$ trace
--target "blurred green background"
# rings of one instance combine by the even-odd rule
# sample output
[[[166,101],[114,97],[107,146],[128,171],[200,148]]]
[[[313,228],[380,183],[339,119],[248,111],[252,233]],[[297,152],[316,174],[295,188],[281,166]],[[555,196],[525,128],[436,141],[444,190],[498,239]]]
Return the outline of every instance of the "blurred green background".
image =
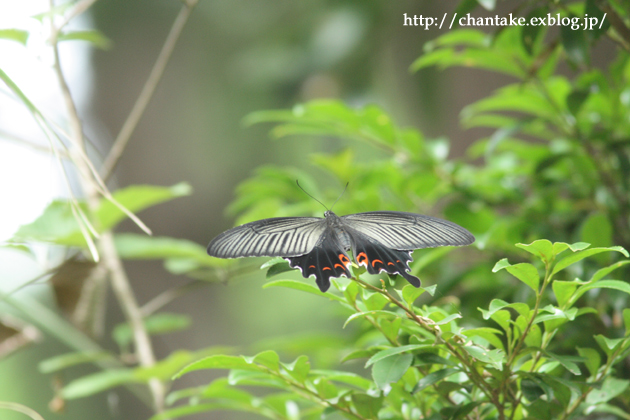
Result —
[[[397,125],[418,127],[428,138],[445,137],[451,140],[451,156],[459,156],[473,141],[489,134],[488,129],[461,130],[457,119],[462,108],[513,79],[494,73],[458,68],[440,72],[432,68],[411,74],[408,66],[422,53],[425,42],[448,30],[403,26],[402,13],[440,16],[455,9],[458,1],[403,0],[392,2],[372,0],[296,1],[217,0],[200,2],[191,17],[162,80],[125,153],[113,182],[120,187],[135,184],[173,185],[184,180],[192,185],[194,194],[144,211],[140,216],[156,235],[185,238],[204,245],[214,236],[233,225],[234,217],[223,211],[234,198],[234,187],[261,165],[276,164],[307,168],[312,153],[340,149],[337,140],[270,140],[267,125],[244,126],[241,119],[255,110],[291,107],[297,103],[317,98],[338,98],[353,106],[376,103],[395,118]],[[214,345],[241,346],[247,354],[258,341],[297,334],[327,334],[346,339],[332,302],[325,306],[320,299],[284,289],[263,290],[263,271],[222,284],[213,284],[168,304],[167,311],[191,314],[195,323],[189,331],[154,338],[158,358],[180,348],[196,349]],[[110,51],[93,51],[93,89],[90,123],[99,138],[110,138],[118,132],[142,86],[181,5],[178,1],[111,0],[97,2],[90,12],[95,26],[114,42]],[[48,337],[43,344],[0,360],[0,400],[19,401],[43,413],[46,419],[146,418],[151,413],[124,389],[69,403],[64,413],[50,413],[46,407],[53,394],[49,376],[37,372],[37,361],[65,350],[63,346]],[[159,261],[125,263],[139,301],[143,303],[162,291],[190,280],[166,273]],[[605,63],[614,52],[609,43],[596,50],[592,64]],[[109,327],[123,320],[116,305],[109,300]],[[198,418],[246,418],[243,414],[213,413]],[[190,387],[198,377],[190,374],[177,385]],[[2,412],[0,419],[23,419],[21,415]],[[492,14],[502,14],[508,7],[503,1]],[[138,231],[130,222],[120,230]],[[107,151],[108,145],[100,144],[101,151]]]

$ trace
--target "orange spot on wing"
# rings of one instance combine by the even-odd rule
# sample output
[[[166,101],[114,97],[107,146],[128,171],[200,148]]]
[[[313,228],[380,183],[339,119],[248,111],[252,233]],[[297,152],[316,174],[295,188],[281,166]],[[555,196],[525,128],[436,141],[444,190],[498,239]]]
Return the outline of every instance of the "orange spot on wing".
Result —
[[[400,260],[395,261],[398,262],[400,262]]]
[[[317,268],[313,265],[311,265],[307,268]]]
[[[335,264],[334,266],[335,268],[339,267],[340,268],[343,270],[345,270],[345,266],[344,266],[340,264]]]
[[[388,265],[390,265],[394,266],[395,264],[391,262],[388,262]]]
[[[322,270],[333,270],[329,267],[323,267]]]
[[[372,261],[372,266],[375,267],[375,265],[377,262],[381,264],[382,264],[384,263],[380,260],[376,259]]]
[[[349,258],[345,255],[343,254],[339,254],[339,258],[343,265],[348,265],[350,262]]]
[[[365,252],[361,252],[357,255],[356,259],[359,264],[367,263],[368,261],[367,254],[366,256]]]

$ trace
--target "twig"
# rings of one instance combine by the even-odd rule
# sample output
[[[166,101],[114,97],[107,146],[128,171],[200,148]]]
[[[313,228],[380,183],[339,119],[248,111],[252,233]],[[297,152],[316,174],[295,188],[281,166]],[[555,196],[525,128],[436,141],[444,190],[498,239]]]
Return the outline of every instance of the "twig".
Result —
[[[165,291],[148,302],[141,307],[140,310],[143,316],[146,317],[154,313],[161,308],[175,299],[197,288],[207,286],[209,282],[201,280],[196,280],[187,284],[174,288]]]
[[[153,67],[133,107],[114,142],[110,151],[103,164],[101,171],[102,176],[106,183],[109,179],[118,163],[153,94],[161,78],[175,46],[192,11],[198,0],[187,0],[182,7],[172,27]]]
[[[50,147],[38,144],[33,141],[17,136],[4,130],[0,129],[0,136],[4,139],[30,148],[36,151],[48,154],[52,154],[53,152]],[[60,155],[68,160],[69,156],[65,153],[61,151]]]
[[[28,416],[34,420],[46,420],[41,415],[34,410],[28,407],[18,403],[10,402],[0,401],[0,409],[5,409],[17,412],[24,414]]]

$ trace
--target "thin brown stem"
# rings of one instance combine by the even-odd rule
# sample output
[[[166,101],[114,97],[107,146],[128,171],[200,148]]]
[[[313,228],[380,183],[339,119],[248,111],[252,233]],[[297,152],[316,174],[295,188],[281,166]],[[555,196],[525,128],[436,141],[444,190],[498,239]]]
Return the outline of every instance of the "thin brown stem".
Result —
[[[104,180],[106,181],[110,178],[120,159],[149,102],[152,97],[181,34],[192,11],[198,0],[186,0],[183,5],[173,24],[165,42],[151,71],[133,107],[113,144],[111,149],[102,166],[101,171]]]
[[[155,358],[150,338],[144,324],[140,310],[115,247],[112,232],[108,231],[101,235],[99,242],[103,263],[108,269],[114,291],[133,332],[135,346],[139,362],[143,366],[151,366],[155,364]],[[70,137],[72,145],[79,150],[78,154],[85,154],[86,149],[83,134],[82,122],[61,67],[57,40],[58,30],[52,23],[52,34],[51,38],[54,57],[53,67],[59,83],[66,106],[70,127]],[[89,166],[85,159],[78,158],[74,160],[80,175],[81,184],[87,199],[88,208],[94,213],[99,205],[99,190],[93,179]],[[163,411],[165,390],[163,385],[157,378],[149,381],[149,385],[153,396],[154,407],[157,412]]]

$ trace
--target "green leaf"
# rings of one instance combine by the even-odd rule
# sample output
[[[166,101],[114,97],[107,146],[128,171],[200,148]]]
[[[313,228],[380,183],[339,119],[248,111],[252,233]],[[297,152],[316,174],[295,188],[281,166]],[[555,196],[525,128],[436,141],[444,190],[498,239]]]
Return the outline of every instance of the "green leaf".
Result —
[[[389,301],[386,297],[379,293],[373,293],[368,291],[364,289],[364,296],[363,300],[365,304],[366,309],[369,311],[377,311],[383,309]]]
[[[186,329],[192,324],[192,318],[188,315],[161,312],[150,316],[144,319],[144,324],[148,333],[152,335],[165,334]],[[133,333],[129,324],[123,323],[116,326],[112,332],[112,336],[117,343],[122,348],[126,348],[131,342],[133,338]]]
[[[172,419],[210,411],[222,410],[236,410],[240,408],[224,403],[204,403],[202,404],[190,405],[182,406],[164,411],[151,417],[149,420],[170,420]]]
[[[625,329],[625,337],[626,337],[630,336],[630,309],[626,308],[622,312]]]
[[[300,383],[304,383],[310,371],[310,363],[308,357],[304,355],[302,355],[297,358],[290,364],[282,364],[282,365],[290,375]]]
[[[324,297],[341,302],[345,302],[344,299],[338,296],[331,293],[322,292],[315,286],[306,283],[301,281],[291,280],[275,280],[267,283],[263,285],[263,289],[271,287],[284,287],[293,289]]]
[[[356,374],[350,372],[331,370],[325,370],[319,369],[311,371],[314,375],[318,375],[324,377],[329,380],[351,385],[358,388],[362,390],[367,390],[372,387],[373,383],[369,380],[363,377]]]
[[[351,395],[351,399],[358,414],[367,419],[378,419],[378,414],[383,404],[383,396],[378,397],[374,397],[364,393],[354,393]]]
[[[563,281],[557,280],[552,283],[552,287],[559,307],[564,308],[569,301],[569,300],[573,295],[578,286],[585,283],[578,281]]]
[[[249,363],[256,363],[261,365],[273,371],[279,371],[279,358],[278,354],[274,351],[270,350],[266,350],[255,355],[251,357],[243,357]]]
[[[67,353],[49,358],[40,362],[38,366],[40,373],[51,373],[74,366],[79,364],[90,363],[111,359],[114,357],[109,353],[105,352],[75,352],[71,353]]]
[[[56,243],[61,245],[74,246],[85,246],[86,242],[76,221],[68,201],[60,200],[54,200],[34,222],[21,226],[13,237],[14,241],[22,242],[31,240]],[[190,187],[185,182],[171,187],[143,186],[132,186],[116,191],[113,195],[115,200],[131,212],[137,212],[153,205],[185,195],[190,194]],[[110,201],[102,199],[95,213],[96,219],[93,224],[96,229],[101,232],[111,229],[128,216]]]
[[[255,371],[261,371],[261,369],[257,366],[247,362],[241,356],[219,355],[212,355],[192,363],[182,369],[174,375],[173,379],[177,379],[185,374],[193,371],[209,369],[235,369]]]
[[[381,316],[394,317],[400,317],[400,315],[394,312],[383,310],[371,310],[373,311],[368,311],[356,313],[351,315],[344,323],[343,328],[344,328],[353,320],[365,317],[372,316],[377,317]]]
[[[482,338],[492,345],[496,348],[504,350],[503,343],[497,335],[503,335],[501,331],[493,328],[481,327],[462,331],[462,334],[467,337],[473,337],[477,336]]]
[[[530,244],[516,244],[516,247],[523,249],[541,259],[543,262],[548,263],[552,261],[555,255],[553,252],[553,246],[551,242],[545,239],[535,241]]]
[[[29,36],[29,32],[24,30],[16,29],[0,29],[0,39],[3,39],[15,41],[23,45],[26,45]]]
[[[433,347],[433,345],[424,345],[416,344],[414,345],[406,345],[398,347],[394,347],[380,351],[372,356],[366,363],[365,368],[385,358],[391,357],[398,354],[406,352],[412,352],[415,350],[425,349],[429,349]]]
[[[402,290],[402,294],[403,300],[407,303],[409,307],[412,307],[416,299],[426,291],[422,288],[417,288],[409,284],[404,286]]]
[[[190,195],[192,192],[192,187],[187,183],[183,182],[170,187],[166,187],[149,185],[134,185],[117,190],[113,194],[113,198],[128,210],[135,213],[158,204],[177,198]],[[103,231],[112,228],[127,217],[119,208],[110,201],[103,199],[95,214]]]
[[[445,368],[440,370],[430,373],[421,379],[414,388],[412,392],[416,393],[421,391],[426,388],[438,382],[439,381],[459,372],[459,370],[454,368]]]
[[[540,277],[537,269],[533,265],[526,263],[522,263],[511,265],[508,260],[505,258],[496,263],[492,271],[496,272],[502,269],[506,269],[511,274],[520,280],[536,292],[538,292]]]
[[[570,372],[575,375],[581,375],[581,371],[577,365],[574,361],[575,357],[557,355],[553,353],[545,351],[544,353],[553,360],[557,361]]]
[[[488,311],[478,308],[482,313],[484,319],[488,319],[494,314],[498,311],[504,308],[512,308],[516,310],[519,314],[525,317],[529,315],[530,310],[528,305],[524,303],[509,303],[500,299],[493,299],[490,304]]]
[[[581,229],[581,239],[585,242],[587,242],[597,247],[610,247],[613,243],[613,230],[610,222],[605,214],[600,212],[592,214],[583,222]]]
[[[610,339],[600,334],[594,336],[596,341],[602,350],[610,357],[613,352],[622,344],[624,340],[623,338],[615,339]]]
[[[153,378],[157,378],[163,381],[168,381],[181,369],[192,361],[206,355],[210,351],[206,350],[194,353],[183,350],[179,350],[172,353],[167,357],[157,362],[155,365],[146,367],[142,366],[134,369],[134,377],[138,380],[146,383]]]
[[[368,358],[372,356],[374,352],[370,350],[359,349],[361,350],[357,350],[353,351],[345,356],[341,361],[341,363],[351,360],[362,358]]]
[[[578,65],[586,65],[589,60],[589,47],[584,30],[575,30],[568,26],[561,25],[560,29],[562,44],[569,58]],[[571,18],[576,18],[572,14]]]
[[[130,383],[139,382],[135,377],[132,369],[110,369],[88,375],[72,381],[61,390],[61,396],[66,399],[74,399],[86,397],[118,386]]]
[[[86,41],[92,44],[97,48],[107,50],[111,48],[112,44],[111,40],[106,37],[103,33],[97,30],[89,30],[85,31],[73,31],[69,32],[61,33],[57,36],[58,41],[64,41],[75,40]]]
[[[285,259],[280,257],[276,257],[266,262],[260,267],[262,270],[267,269],[266,278],[268,279],[276,275],[286,272],[294,270]]]
[[[553,268],[552,275],[573,264],[580,261],[585,258],[604,252],[611,252],[613,251],[622,253],[627,259],[629,257],[628,253],[623,247],[617,246],[611,247],[593,248],[575,252],[575,253],[564,258],[557,262]]]
[[[601,358],[599,352],[594,349],[590,348],[585,348],[577,347],[578,354],[584,359],[584,362],[591,376],[594,377],[596,376],[601,365]]]
[[[231,386],[229,380],[226,378],[220,378],[210,383],[206,388],[199,392],[199,388],[194,388],[199,396],[207,399],[211,398],[225,400],[229,400],[234,402],[243,403],[249,406],[254,403],[255,397],[249,393]]]
[[[630,284],[622,281],[614,280],[600,280],[599,282],[586,284],[578,288],[579,289],[575,292],[574,299],[578,299],[580,297],[589,290],[600,288],[605,288],[618,290],[628,294],[630,294]]]
[[[462,318],[462,315],[458,313],[454,314],[452,314],[445,317],[439,320],[433,320],[435,321],[435,325],[443,325],[447,324],[456,319]],[[434,313],[429,316],[430,319],[433,319],[432,315],[437,314],[435,313]]]
[[[630,420],[630,414],[625,410],[616,406],[608,404],[599,404],[592,407],[592,413],[603,413],[612,414],[622,419]]]
[[[620,395],[627,389],[630,384],[630,380],[619,379],[609,376],[604,381],[600,389],[593,389],[586,398],[586,403],[589,405],[594,405],[607,402]]]
[[[549,395],[541,385],[542,384],[547,385],[542,381],[536,381],[529,377],[521,379],[521,390],[525,398],[530,402],[535,401],[545,394]],[[550,390],[551,396],[553,396],[553,392],[549,386],[545,388]]]
[[[116,234],[114,238],[116,247],[120,256],[125,259],[155,259],[188,258],[202,262],[207,265],[216,264],[217,261],[224,261],[209,256],[204,247],[196,243],[187,240],[168,237],[161,237],[149,236],[141,234],[123,233]]]
[[[505,356],[505,352],[499,349],[489,350],[482,348],[478,346],[473,345],[471,346],[463,346],[464,349],[469,355],[482,362],[491,364],[496,370],[501,370],[504,362]]]
[[[589,282],[589,283],[593,283],[598,281],[605,277],[611,272],[625,265],[630,264],[630,260],[623,260],[604,268],[600,269],[594,273]]]
[[[404,354],[399,354],[379,360],[378,362],[374,363],[372,370],[372,376],[379,389],[384,389],[386,385],[392,382],[396,382],[401,379],[404,374],[410,366],[413,359],[413,355],[408,353]]]

